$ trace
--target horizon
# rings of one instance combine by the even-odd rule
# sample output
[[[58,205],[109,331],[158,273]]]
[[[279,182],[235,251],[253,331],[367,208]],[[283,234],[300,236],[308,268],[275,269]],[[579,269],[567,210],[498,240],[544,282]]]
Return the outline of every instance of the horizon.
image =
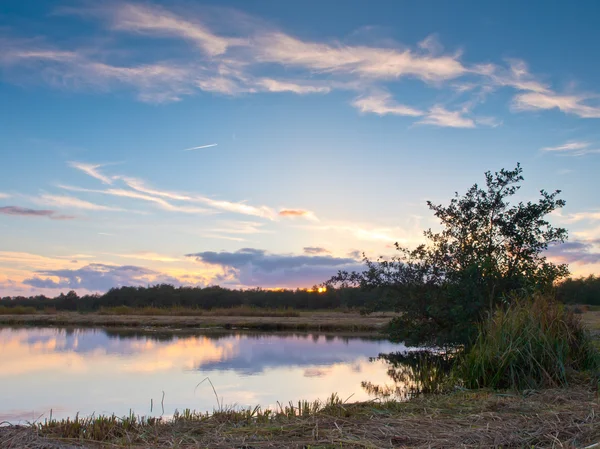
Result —
[[[523,165],[525,180],[517,200],[536,200],[540,189],[561,190],[567,206],[552,215],[552,224],[569,229],[569,241],[546,252],[551,261],[568,263],[574,276],[600,273],[600,200],[594,191],[600,166],[600,90],[597,74],[600,63],[590,56],[600,35],[595,19],[600,11],[598,2],[530,2],[530,8],[519,8],[515,0],[497,4],[382,1],[367,10],[360,1],[345,2],[343,11],[335,3],[307,2],[107,2],[99,6],[83,1],[49,1],[32,8],[10,0],[0,5],[0,94],[5,105],[0,114],[0,147],[4,157],[0,169],[0,296],[58,295],[73,289],[80,295],[105,292],[112,287],[168,283],[177,286],[219,285],[226,288],[311,288],[341,270],[361,269],[361,252],[373,257],[392,255],[394,242],[411,247],[424,241],[422,231],[438,226],[425,201],[446,204],[454,194],[484,180],[483,172]]]

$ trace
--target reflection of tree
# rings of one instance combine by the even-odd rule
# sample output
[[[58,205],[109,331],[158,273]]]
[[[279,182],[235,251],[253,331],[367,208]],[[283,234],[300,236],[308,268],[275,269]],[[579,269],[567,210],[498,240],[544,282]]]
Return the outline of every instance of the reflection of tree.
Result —
[[[362,386],[371,396],[382,398],[395,397],[401,399],[407,399],[422,393],[439,393],[444,389],[451,369],[455,359],[455,353],[446,353],[426,351],[411,351],[386,354],[381,354],[371,361],[383,361],[388,364],[387,373],[392,380],[394,384],[377,385],[366,381],[362,382]]]

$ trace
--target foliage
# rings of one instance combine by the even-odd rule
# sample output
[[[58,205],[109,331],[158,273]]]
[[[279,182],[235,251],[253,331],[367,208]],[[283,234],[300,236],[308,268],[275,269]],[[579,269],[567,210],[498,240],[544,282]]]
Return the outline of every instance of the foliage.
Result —
[[[457,366],[458,374],[468,388],[516,389],[520,390],[544,387],[566,386],[575,372],[589,370],[597,371],[600,367],[600,361],[598,353],[579,318],[561,304],[547,296],[537,295],[532,299],[518,299],[507,308],[499,308],[485,321],[480,325],[479,336],[471,349],[463,355]]]
[[[581,277],[576,279],[569,278],[557,285],[556,292],[557,298],[562,302],[569,304],[577,304],[600,305],[600,277],[592,275],[585,278]]]
[[[372,261],[365,257],[367,270],[361,273],[340,272],[326,283],[333,287],[358,287],[381,292],[381,299],[372,304],[371,311],[390,308],[403,314],[390,323],[389,331],[392,337],[412,345],[466,344],[476,336],[477,323],[499,304],[509,302],[513,292],[523,294],[552,289],[554,282],[568,274],[567,265],[556,265],[547,261],[543,254],[550,244],[564,242],[568,232],[562,228],[554,228],[545,218],[547,214],[564,206],[565,202],[558,198],[560,191],[549,193],[542,190],[538,201],[511,205],[509,199],[517,193],[523,180],[522,169],[518,163],[515,169],[485,174],[486,186],[482,188],[475,184],[462,197],[457,193],[447,206],[426,203],[439,220],[442,229],[438,234],[429,229],[424,234],[428,242],[413,249],[404,248],[396,244],[398,255],[388,259],[382,258]]]
[[[261,289],[235,290],[212,286],[203,288],[195,287],[175,287],[171,285],[162,284],[148,287],[126,287],[114,288],[102,295],[88,295],[80,296],[74,291],[51,298],[43,296],[28,297],[7,297],[0,299],[0,307],[12,308],[17,306],[32,307],[38,310],[52,308],[58,311],[73,311],[88,312],[119,307],[126,313],[138,313],[129,309],[147,308],[144,314],[165,314],[152,309],[193,309],[196,314],[217,308],[226,309],[236,309],[234,313],[246,316],[265,314],[254,309],[282,310],[277,316],[290,316],[287,309],[307,310],[355,308],[361,308],[373,301],[378,292],[361,291],[357,289],[335,289],[322,293],[304,290],[267,290]]]
[[[10,307],[0,306],[0,315],[22,315],[35,314],[37,310],[33,307],[26,307],[22,306]]]

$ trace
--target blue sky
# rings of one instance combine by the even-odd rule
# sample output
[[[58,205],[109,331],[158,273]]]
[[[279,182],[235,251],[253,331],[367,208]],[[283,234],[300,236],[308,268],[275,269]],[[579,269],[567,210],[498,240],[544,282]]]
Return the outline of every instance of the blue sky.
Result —
[[[523,164],[526,180],[521,197],[529,199],[540,189],[561,189],[568,205],[552,220],[570,230],[570,244],[550,252],[554,260],[569,262],[575,274],[597,273],[600,265],[600,203],[596,191],[600,157],[600,91],[596,53],[600,32],[596,22],[600,6],[594,1],[485,2],[371,2],[315,2],[37,2],[7,1],[0,6],[0,237],[0,289],[8,294],[55,294],[63,290],[102,291],[117,285],[162,282],[195,285],[219,284],[232,287],[309,287],[341,269],[358,267],[356,250],[372,255],[389,254],[395,240],[410,246],[420,242],[423,229],[437,226],[424,201],[443,202],[482,178],[483,172]]]

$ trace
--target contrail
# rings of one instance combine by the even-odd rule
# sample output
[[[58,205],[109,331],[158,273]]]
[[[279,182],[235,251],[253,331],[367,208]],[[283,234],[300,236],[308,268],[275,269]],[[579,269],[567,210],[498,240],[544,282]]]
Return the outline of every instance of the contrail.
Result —
[[[216,146],[219,144],[213,143],[215,144],[211,144],[185,149],[182,151],[189,151],[199,149],[207,148]]]

